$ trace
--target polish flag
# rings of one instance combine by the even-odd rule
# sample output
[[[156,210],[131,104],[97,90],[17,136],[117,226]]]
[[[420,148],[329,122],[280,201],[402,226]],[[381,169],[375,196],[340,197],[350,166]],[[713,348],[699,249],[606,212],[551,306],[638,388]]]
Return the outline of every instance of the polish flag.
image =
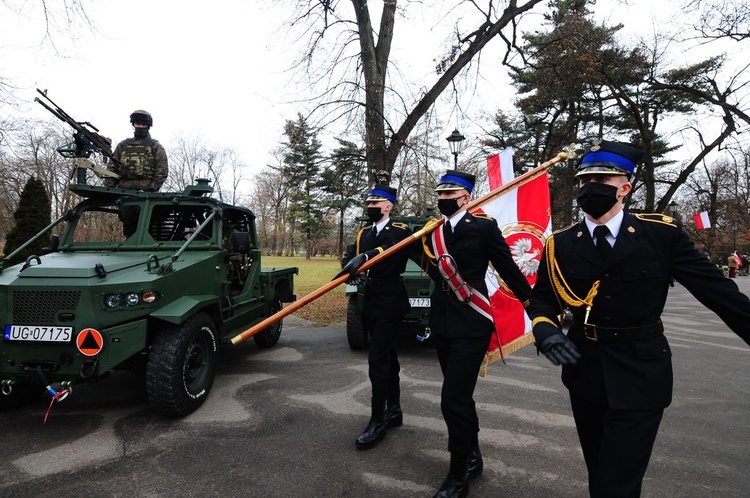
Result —
[[[693,219],[696,227],[699,230],[703,229],[707,229],[711,227],[711,224],[707,210],[697,214],[693,215]]]
[[[483,206],[481,210],[495,218],[511,251],[511,255],[531,286],[535,284],[545,241],[551,232],[551,215],[548,177],[546,173],[541,176]],[[531,323],[522,305],[490,265],[486,275],[486,282],[490,297],[496,329],[485,357],[480,375],[485,376],[487,365],[533,342]],[[509,148],[487,159],[490,191],[514,179],[513,164],[513,149]]]

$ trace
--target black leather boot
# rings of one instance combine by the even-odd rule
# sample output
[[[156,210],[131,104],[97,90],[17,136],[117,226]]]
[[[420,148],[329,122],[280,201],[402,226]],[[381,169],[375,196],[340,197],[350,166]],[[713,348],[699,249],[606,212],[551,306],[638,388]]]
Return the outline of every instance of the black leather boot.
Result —
[[[388,428],[391,428],[401,426],[403,423],[403,414],[401,408],[399,404],[395,404],[393,405],[388,405],[385,414],[385,421]]]
[[[385,418],[385,410],[384,403],[377,403],[373,402],[370,422],[364,431],[356,440],[356,449],[368,449],[377,445],[386,434],[388,428]]]
[[[433,498],[463,498],[469,495],[469,483],[467,469],[468,456],[451,453],[450,467],[449,472],[441,487]]]
[[[469,478],[475,478],[481,475],[483,471],[483,461],[481,453],[478,446],[470,453],[468,458],[467,467],[467,474]]]

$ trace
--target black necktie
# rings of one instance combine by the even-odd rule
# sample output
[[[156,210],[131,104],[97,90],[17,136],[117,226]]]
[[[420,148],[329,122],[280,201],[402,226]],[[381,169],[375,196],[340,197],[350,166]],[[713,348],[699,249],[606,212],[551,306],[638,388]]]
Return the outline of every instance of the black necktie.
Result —
[[[612,247],[606,239],[606,236],[611,232],[606,225],[600,225],[595,227],[593,232],[594,234],[596,246],[602,260],[606,260],[611,251]]]
[[[445,236],[451,236],[452,234],[452,224],[448,221],[447,220],[444,224],[444,232]]]

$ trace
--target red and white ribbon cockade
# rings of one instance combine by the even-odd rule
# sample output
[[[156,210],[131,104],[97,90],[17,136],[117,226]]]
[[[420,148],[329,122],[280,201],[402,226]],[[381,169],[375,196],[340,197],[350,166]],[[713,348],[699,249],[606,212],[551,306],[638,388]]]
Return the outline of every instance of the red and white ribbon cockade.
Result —
[[[489,299],[474,288],[467,282],[462,277],[458,271],[453,257],[448,252],[444,238],[444,224],[432,233],[432,240],[436,253],[438,268],[441,274],[449,286],[461,302],[465,302],[480,314],[489,320],[493,322],[492,308]]]

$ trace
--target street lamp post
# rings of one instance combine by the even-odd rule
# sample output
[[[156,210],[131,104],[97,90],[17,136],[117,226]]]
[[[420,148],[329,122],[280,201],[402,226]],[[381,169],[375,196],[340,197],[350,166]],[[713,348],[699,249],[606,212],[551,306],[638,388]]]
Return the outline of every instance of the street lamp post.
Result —
[[[677,219],[677,204],[673,199],[668,205],[671,217]]]
[[[463,142],[466,138],[456,129],[446,138],[449,143],[450,150],[454,157],[454,169],[458,170],[457,163],[458,165],[458,156],[462,151],[463,146]]]

